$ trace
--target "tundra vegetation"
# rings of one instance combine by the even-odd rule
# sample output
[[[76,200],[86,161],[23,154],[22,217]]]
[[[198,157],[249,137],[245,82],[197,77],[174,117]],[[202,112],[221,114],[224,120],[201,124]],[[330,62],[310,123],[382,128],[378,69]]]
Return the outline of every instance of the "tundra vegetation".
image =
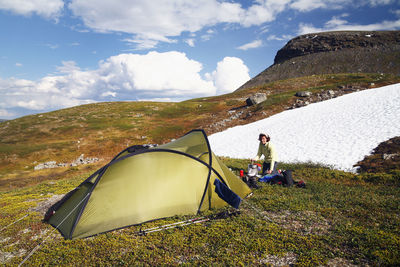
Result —
[[[43,215],[51,200],[57,199],[77,186],[87,177],[110,160],[116,154],[128,146],[138,144],[161,144],[178,137],[194,128],[203,128],[209,134],[237,125],[246,124],[291,108],[298,98],[294,94],[299,91],[309,91],[314,94],[327,90],[335,91],[343,87],[372,88],[400,82],[399,76],[376,74],[357,74],[319,75],[278,81],[220,96],[195,99],[177,103],[135,102],[97,103],[29,116],[0,123],[0,263],[11,266],[19,264],[40,243],[40,248],[26,261],[27,265],[176,265],[291,265],[400,265],[400,168],[382,169],[377,172],[348,173],[312,163],[282,164],[280,168],[293,170],[294,180],[305,180],[306,188],[288,188],[276,185],[261,184],[260,189],[255,189],[252,196],[244,200],[238,211],[227,208],[210,211],[201,215],[211,219],[206,222],[166,230],[145,235],[137,235],[139,230],[190,219],[196,216],[177,216],[119,230],[80,240],[64,240],[54,228],[41,222]],[[82,155],[103,159],[92,164],[50,169],[34,170],[35,165],[48,161],[70,162]],[[248,160],[222,158],[223,162],[237,174],[247,166]],[[266,101],[253,106],[245,106],[245,99],[256,92],[265,92],[268,96]],[[231,119],[234,112],[242,112],[240,116]],[[215,214],[229,214],[221,218]]]

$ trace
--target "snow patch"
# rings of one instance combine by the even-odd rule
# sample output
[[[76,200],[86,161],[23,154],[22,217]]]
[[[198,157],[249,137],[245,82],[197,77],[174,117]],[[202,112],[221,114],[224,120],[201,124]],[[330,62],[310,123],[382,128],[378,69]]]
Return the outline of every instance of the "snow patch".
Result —
[[[209,136],[209,140],[213,151],[216,155],[234,158],[250,159],[256,155],[258,146],[258,135],[262,132],[270,135],[278,153],[279,161],[284,162],[311,162],[324,164],[340,170],[354,171],[353,165],[371,153],[374,148],[380,143],[396,136],[400,136],[400,83],[388,86],[360,91],[325,101],[309,105],[305,107],[286,111],[256,122],[245,125],[237,126]]]

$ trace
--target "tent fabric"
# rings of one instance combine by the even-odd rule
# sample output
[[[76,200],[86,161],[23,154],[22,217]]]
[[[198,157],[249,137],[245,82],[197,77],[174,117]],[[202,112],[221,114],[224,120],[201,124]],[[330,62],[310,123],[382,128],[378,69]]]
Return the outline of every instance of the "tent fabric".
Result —
[[[122,151],[107,164],[89,177],[76,188],[67,194],[62,200],[51,207],[45,217],[47,222],[58,229],[65,239],[74,239],[87,237],[117,229],[139,224],[157,219],[180,215],[197,214],[206,210],[226,206],[228,203],[219,197],[215,190],[214,181],[217,179],[240,198],[247,196],[252,190],[238,177],[229,170],[211,151],[207,136],[203,130],[193,130],[180,138],[167,144],[146,149],[136,149],[128,148]]]

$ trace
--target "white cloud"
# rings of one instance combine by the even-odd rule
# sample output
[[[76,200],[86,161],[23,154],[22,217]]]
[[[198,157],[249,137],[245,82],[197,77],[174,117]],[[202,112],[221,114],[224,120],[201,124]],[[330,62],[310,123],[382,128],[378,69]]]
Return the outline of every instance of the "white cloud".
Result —
[[[173,51],[164,53],[150,52],[144,55],[134,54],[122,54],[111,57],[104,61],[99,62],[98,68],[94,70],[83,71],[72,61],[64,61],[61,66],[57,67],[57,74],[44,77],[38,81],[33,81],[11,78],[4,80],[0,79],[0,109],[7,110],[11,108],[23,108],[33,110],[43,110],[56,109],[94,102],[101,101],[151,99],[171,99],[176,101],[194,97],[215,95],[216,89],[213,83],[201,77],[202,64],[189,58],[183,53]]]
[[[352,1],[350,0],[294,0],[290,5],[291,8],[302,12],[307,12],[316,9],[321,9],[319,8],[328,9],[342,9],[347,5],[352,3]]]
[[[12,78],[0,80],[0,109],[8,111],[18,108],[40,111],[45,111],[101,101],[140,100],[167,101],[179,101],[196,97],[211,96],[218,94],[231,92],[250,79],[248,68],[241,59],[233,57],[226,57],[218,63],[215,71],[202,77],[200,73],[202,69],[202,64],[187,57],[184,53],[173,51],[164,53],[152,52],[143,55],[137,54],[120,54],[99,62],[97,70],[81,70],[74,61],[63,61],[61,66],[57,67],[57,74],[44,77],[38,81],[34,81]]]
[[[383,21],[379,23],[368,24],[364,25],[356,24],[352,24],[345,20],[338,17],[334,17],[325,23],[323,27],[319,28],[315,27],[311,24],[305,24],[301,23],[299,26],[298,34],[304,34],[321,32],[330,31],[368,31],[389,30],[398,30],[400,27],[400,20],[390,21]]]
[[[195,32],[206,26],[215,24],[219,22],[231,22],[232,18],[237,18],[241,9],[239,4],[231,3],[221,3],[215,0],[183,1],[131,1],[128,3],[124,0],[107,1],[91,0],[72,0],[69,7],[76,16],[81,17],[85,25],[90,28],[100,32],[122,32],[138,35],[130,40],[139,43],[146,43],[145,47],[149,47],[149,40],[156,44],[160,41],[165,42],[171,41],[170,37],[175,37],[180,35],[184,31]]]
[[[317,9],[339,10],[348,8],[350,6],[354,8],[357,8],[368,5],[373,7],[382,5],[386,5],[394,3],[399,0],[362,0],[358,1],[346,0],[295,0],[290,3],[290,8],[297,10],[301,12],[308,12]]]
[[[195,39],[189,38],[191,39],[186,39],[185,42],[186,43],[191,47],[194,47],[195,45]]]
[[[279,37],[280,36],[273,35],[269,35],[267,38],[268,41],[284,41],[292,39],[294,37],[291,35],[283,35]]]
[[[207,74],[208,79],[213,80],[217,89],[217,94],[221,94],[228,93],[232,92],[242,85],[250,79],[249,70],[242,60],[238,58],[234,57],[226,57],[221,61],[217,63],[217,69],[210,74]]]
[[[203,41],[207,41],[211,39],[214,34],[215,34],[217,33],[213,30],[209,29],[209,31],[208,29],[205,35],[204,33],[201,37],[202,42]]]
[[[16,116],[16,114],[8,111],[5,109],[0,109],[0,117],[3,118],[11,118],[15,116]]]
[[[63,108],[91,102],[93,101],[82,100],[73,98],[68,94],[68,90],[61,90],[50,85],[56,85],[55,81],[58,78],[49,76],[44,78],[38,82],[12,78],[4,80],[0,79],[0,109],[7,110],[7,111],[14,108],[23,108],[32,110],[55,109]]]
[[[198,95],[211,95],[216,92],[213,84],[207,81],[203,80],[199,74],[202,68],[201,63],[188,59],[184,53],[172,51],[164,53],[150,52],[146,55],[128,54],[122,54],[111,57],[101,64],[98,72],[101,73],[102,80],[110,84],[123,85],[124,89],[134,91],[139,94],[143,93],[148,94],[152,91],[158,98],[162,94],[168,94],[172,92],[179,94],[181,96]]]
[[[242,27],[258,26],[275,20],[277,15],[289,9],[306,12],[318,9],[344,9],[351,6],[356,8],[367,5],[373,6],[378,5],[387,5],[395,0],[364,0],[360,1],[342,0],[253,0],[249,6],[245,7],[238,1],[218,0],[172,0],[168,1],[162,0],[153,0],[149,1],[135,0],[130,1],[122,0],[107,1],[103,0],[71,0],[68,6],[75,16],[82,19],[84,26],[99,32],[121,32],[130,34],[134,37],[123,39],[138,49],[144,50],[154,48],[161,42],[171,43],[184,32],[192,33],[221,24],[225,24],[225,29],[230,29],[233,24]],[[213,31],[199,36],[204,42],[212,37]],[[189,40],[189,45],[193,44]]]
[[[46,46],[53,50],[57,49],[59,46],[58,44],[45,44],[45,46]]]
[[[266,22],[270,22],[275,20],[277,14],[285,10],[285,9],[290,2],[290,0],[282,0],[278,1],[272,0],[257,0],[255,4],[251,6],[246,10],[242,11],[240,24],[246,27],[256,25],[260,25]]]
[[[400,17],[400,9],[396,10],[392,10],[391,12],[397,16]]]
[[[14,66],[18,67],[22,67],[23,65],[23,64],[18,62],[14,64],[16,65]]]
[[[387,5],[395,2],[397,0],[367,0],[368,3],[372,6],[383,5]]]
[[[47,18],[57,18],[61,13],[65,3],[61,0],[28,0],[30,1],[22,0],[0,0],[0,9],[12,12],[19,15],[24,15],[26,16],[34,14],[34,13],[40,16]]]
[[[105,97],[109,96],[116,97],[117,95],[117,93],[115,92],[108,91],[103,93],[102,92],[101,97]]]
[[[57,69],[60,73],[71,73],[71,72],[80,70],[80,69],[76,64],[74,61],[62,61],[62,66],[58,66]]]
[[[290,0],[277,1],[271,0],[258,0],[252,5],[246,9],[239,3],[235,3],[227,1],[209,0],[200,0],[196,1],[188,0],[176,0],[166,1],[160,0],[144,1],[134,0],[130,1],[120,0],[109,1],[101,0],[72,0],[68,5],[74,15],[82,19],[85,26],[99,32],[122,32],[135,35],[125,40],[137,45],[139,49],[148,49],[154,47],[160,42],[172,42],[174,37],[180,36],[182,32],[196,32],[202,29],[222,23],[234,23],[246,27],[257,25],[274,20],[277,14],[284,11],[285,7],[289,4]],[[210,38],[212,33],[206,33],[202,38]]]
[[[248,43],[241,46],[237,47],[237,49],[244,50],[252,49],[260,47],[263,44],[261,40],[255,40],[252,42]]]

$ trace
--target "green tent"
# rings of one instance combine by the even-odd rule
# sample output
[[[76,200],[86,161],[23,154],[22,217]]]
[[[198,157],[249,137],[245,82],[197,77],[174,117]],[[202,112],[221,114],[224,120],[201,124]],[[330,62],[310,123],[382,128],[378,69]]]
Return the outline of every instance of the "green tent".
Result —
[[[238,177],[229,170],[212,152],[206,135],[203,130],[193,130],[180,138],[167,144],[147,149],[137,149],[138,146],[133,146],[124,150],[106,165],[93,174],[76,188],[64,196],[64,198],[50,208],[46,214],[45,221],[57,228],[66,239],[73,239],[82,238],[117,229],[153,220],[177,215],[196,214],[209,209],[222,207],[228,204],[216,192],[216,179],[241,199],[251,192],[248,186]]]

